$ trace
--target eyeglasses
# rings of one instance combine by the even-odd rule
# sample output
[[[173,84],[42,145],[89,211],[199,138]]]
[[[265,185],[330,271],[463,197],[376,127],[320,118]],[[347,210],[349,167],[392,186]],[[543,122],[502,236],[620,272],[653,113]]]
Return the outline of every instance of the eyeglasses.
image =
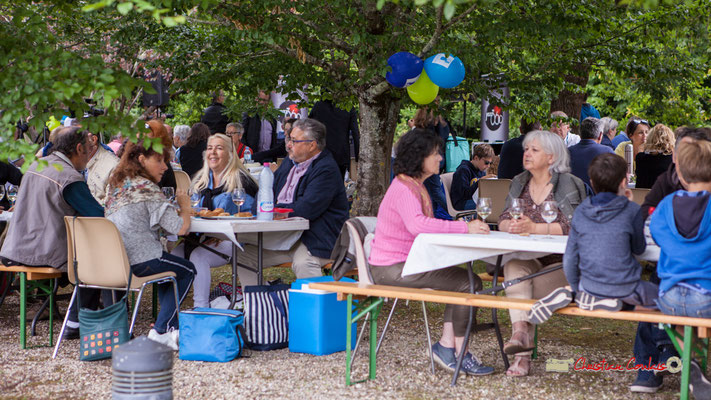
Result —
[[[647,120],[641,119],[634,119],[631,121],[638,125],[641,124],[649,125],[649,122]]]
[[[311,142],[316,141],[313,139],[295,140],[292,139],[288,137],[286,137],[285,140],[286,142],[290,142],[296,144],[296,143]]]
[[[235,135],[240,135],[244,133],[242,132],[227,132],[224,134],[230,137],[234,136]]]

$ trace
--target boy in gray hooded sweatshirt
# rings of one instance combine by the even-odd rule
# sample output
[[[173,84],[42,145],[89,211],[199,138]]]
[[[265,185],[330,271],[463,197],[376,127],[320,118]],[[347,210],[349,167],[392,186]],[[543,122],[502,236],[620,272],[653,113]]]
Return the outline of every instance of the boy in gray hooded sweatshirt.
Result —
[[[589,167],[588,171],[593,188],[597,194],[584,200],[574,213],[563,261],[564,271],[570,286],[557,289],[537,302],[529,313],[530,322],[535,324],[544,322],[556,310],[569,304],[574,299],[580,309],[619,311],[624,305],[656,308],[654,301],[659,293],[657,285],[640,279],[642,269],[633,254],[641,254],[645,251],[644,220],[639,206],[631,201],[631,194],[627,188],[626,163],[622,158],[614,154],[602,154],[595,157]]]

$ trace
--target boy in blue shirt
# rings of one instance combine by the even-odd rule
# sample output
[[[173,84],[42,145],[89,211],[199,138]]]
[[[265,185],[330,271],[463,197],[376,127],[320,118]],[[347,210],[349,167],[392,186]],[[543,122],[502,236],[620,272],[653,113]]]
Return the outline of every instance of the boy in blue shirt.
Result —
[[[493,148],[487,144],[479,144],[473,148],[471,161],[463,160],[454,173],[452,179],[450,190],[450,197],[453,207],[458,210],[472,210],[476,209],[476,204],[472,198],[478,187],[478,180],[488,178],[495,178],[495,175],[487,175],[486,172],[492,161],[495,154]]]
[[[618,311],[625,305],[656,308],[654,301],[657,296],[657,285],[641,279],[642,268],[633,255],[644,253],[646,245],[644,235],[644,222],[639,205],[631,201],[631,193],[627,188],[626,165],[623,159],[615,154],[606,153],[595,156],[588,169],[592,186],[597,195],[586,198],[574,213],[563,261],[563,267],[570,286],[557,289],[536,303],[529,313],[529,322],[536,324],[544,322],[554,311],[567,305],[574,298],[579,308],[589,310],[599,310]]]
[[[661,251],[656,270],[661,280],[657,303],[664,314],[694,317],[711,318],[711,247],[711,205],[709,201],[711,189],[711,141],[682,141],[676,149],[676,172],[682,184],[688,190],[679,190],[665,197],[660,203],[651,217],[650,230]],[[695,360],[691,360],[690,383],[695,398],[711,399],[711,384],[704,375],[699,365]]]

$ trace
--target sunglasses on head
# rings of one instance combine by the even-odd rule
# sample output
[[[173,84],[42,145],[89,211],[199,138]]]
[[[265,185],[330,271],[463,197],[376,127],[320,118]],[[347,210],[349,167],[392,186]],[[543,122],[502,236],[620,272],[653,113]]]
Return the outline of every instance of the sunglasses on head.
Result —
[[[632,121],[636,124],[638,125],[641,124],[649,125],[649,122],[647,120],[641,119],[633,119]]]

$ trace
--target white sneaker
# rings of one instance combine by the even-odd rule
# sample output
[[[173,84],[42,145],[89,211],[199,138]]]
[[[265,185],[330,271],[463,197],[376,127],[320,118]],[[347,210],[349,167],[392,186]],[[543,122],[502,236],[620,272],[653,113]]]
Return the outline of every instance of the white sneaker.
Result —
[[[149,339],[169,347],[177,352],[178,348],[179,330],[172,330],[167,332],[163,334],[159,334],[155,329],[151,329],[148,335],[148,339]]]

